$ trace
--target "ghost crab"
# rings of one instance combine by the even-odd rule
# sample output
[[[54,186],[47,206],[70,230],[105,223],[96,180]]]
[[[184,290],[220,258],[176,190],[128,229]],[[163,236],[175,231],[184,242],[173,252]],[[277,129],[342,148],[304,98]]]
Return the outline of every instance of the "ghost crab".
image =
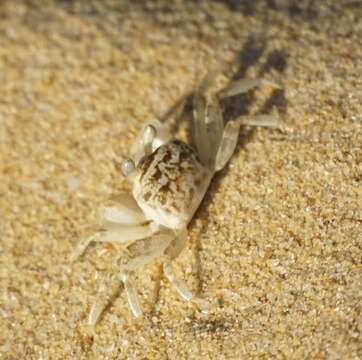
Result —
[[[219,103],[219,99],[242,93],[261,85],[277,86],[273,83],[260,79],[245,79],[236,81],[217,94],[209,95],[208,91],[216,73],[210,73],[202,81],[194,97],[194,134],[196,150],[181,141],[174,139],[166,127],[158,121],[153,121],[144,127],[131,150],[132,156],[121,163],[123,173],[132,184],[132,194],[122,194],[103,207],[100,230],[90,237],[80,242],[70,258],[72,262],[82,255],[91,242],[119,242],[126,248],[138,241],[148,239],[143,246],[143,251],[120,269],[119,280],[123,282],[131,311],[135,317],[140,317],[142,313],[133,280],[133,272],[143,266],[157,259],[162,262],[164,275],[174,287],[183,300],[195,302],[203,307],[204,301],[193,294],[182,280],[176,277],[170,262],[184,249],[187,237],[187,227],[204,196],[214,174],[225,166],[235,150],[241,125],[258,126],[281,127],[277,115],[242,116],[224,125],[222,113]],[[94,325],[105,306],[94,304],[89,315],[89,323]]]

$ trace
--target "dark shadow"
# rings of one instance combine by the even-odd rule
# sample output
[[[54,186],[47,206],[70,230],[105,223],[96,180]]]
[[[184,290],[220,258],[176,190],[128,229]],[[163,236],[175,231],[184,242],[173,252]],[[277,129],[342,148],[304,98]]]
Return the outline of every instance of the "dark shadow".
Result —
[[[307,22],[312,22],[316,20],[320,17],[320,13],[318,5],[318,1],[312,0],[307,1],[293,0],[286,1],[274,0],[214,0],[217,2],[224,3],[231,11],[239,11],[245,16],[259,16],[261,15],[267,17],[270,11],[275,11],[283,13],[288,16],[297,20],[301,20]]]
[[[287,108],[287,101],[285,97],[285,90],[283,89],[275,89],[272,93],[270,97],[266,100],[264,104],[261,108],[260,110],[260,114],[269,113],[275,108],[278,110],[279,114],[284,115],[286,114]]]
[[[177,134],[181,127],[186,123],[187,129],[187,140],[189,144],[193,143],[192,133],[193,123],[193,105],[194,91],[182,97],[165,113],[158,118],[163,123],[168,123],[170,130],[172,134]]]
[[[255,64],[262,55],[265,49],[266,45],[266,39],[263,35],[255,34],[251,34],[247,39],[245,43],[239,52],[235,60],[238,64],[238,69],[232,78],[234,80],[244,78],[249,67]]]
[[[190,331],[198,334],[202,333],[206,333],[212,336],[212,335],[217,333],[218,336],[222,335],[227,335],[230,331],[230,330],[234,328],[237,320],[223,317],[218,317],[213,319],[193,319],[188,325]]]
[[[280,73],[284,72],[287,66],[288,55],[285,50],[273,50],[268,56],[266,61],[261,68],[259,72],[259,77],[263,78],[265,74],[271,72],[269,71],[275,70]],[[287,110],[287,101],[285,97],[285,90],[281,88],[282,89],[276,89],[272,92],[271,96],[267,99],[262,107],[261,106],[259,114],[270,113],[275,107],[281,115],[285,115]]]
[[[64,0],[54,0],[57,5],[73,15],[89,18],[96,22],[98,27],[106,33],[109,37],[113,36],[113,40],[116,45],[120,40],[114,37],[114,31],[109,31],[105,25],[109,20],[114,22],[113,15],[111,18],[110,14],[119,14],[118,23],[122,22],[122,17],[127,15],[130,10],[136,10],[149,21],[151,21],[163,27],[166,31],[171,28],[176,28],[183,25],[185,22],[178,17],[167,17],[166,21],[164,15],[171,15],[178,11],[183,7],[188,8],[197,8],[198,4],[198,0],[186,0],[180,3],[157,1],[148,2],[143,0],[124,1],[112,2]],[[318,21],[322,18],[328,17],[338,21],[338,17],[342,15],[347,8],[355,8],[357,9],[361,7],[360,1],[354,0],[325,4],[321,1],[313,0],[209,0],[223,5],[234,13],[238,12],[244,16],[249,17],[255,17],[263,20],[263,22],[273,21],[276,13],[292,21],[305,23],[310,25],[316,31],[321,31]],[[205,12],[205,22],[213,22],[216,18],[207,12]],[[36,0],[29,0],[29,4],[36,4]],[[41,10],[41,4],[36,6]]]
[[[250,306],[242,310],[236,310],[235,316],[231,318],[220,315],[213,316],[211,315],[206,318],[197,318],[193,316],[190,321],[187,325],[190,332],[197,333],[206,333],[212,336],[217,332],[217,336],[227,336],[231,330],[239,329],[240,331],[243,327],[243,320],[250,319],[261,311],[265,305],[263,303],[258,305]],[[220,309],[224,306],[224,302],[222,298],[218,300]]]
[[[75,0],[56,0],[57,3],[62,6],[69,6],[73,5],[74,1]]]
[[[319,15],[318,7],[316,6],[314,1],[310,0],[307,6],[301,6],[300,2],[296,1],[295,1],[286,8],[288,12],[291,17],[300,18],[301,20],[308,21],[314,21],[318,19]]]
[[[359,0],[351,0],[347,2],[343,5],[347,8],[351,8],[362,9],[362,2]]]
[[[259,77],[263,77],[264,74],[269,72],[274,69],[280,73],[284,72],[287,66],[287,63],[288,55],[285,50],[274,50],[269,54],[267,59],[265,63],[261,68],[259,72]]]
[[[263,54],[266,47],[266,39],[264,36],[252,34],[248,38],[242,48],[239,52],[235,60],[238,64],[238,70],[233,74],[232,79],[233,80],[241,79],[246,77],[246,74],[249,68],[256,63]],[[244,115],[248,113],[248,108],[254,99],[254,91],[250,91],[246,93],[223,99],[221,104],[224,109],[224,117],[225,123],[238,117],[239,116]]]
[[[227,5],[231,11],[239,11],[243,13],[243,14],[247,16],[251,16],[255,14],[257,9],[256,8],[258,0],[217,0],[217,2],[223,3]]]

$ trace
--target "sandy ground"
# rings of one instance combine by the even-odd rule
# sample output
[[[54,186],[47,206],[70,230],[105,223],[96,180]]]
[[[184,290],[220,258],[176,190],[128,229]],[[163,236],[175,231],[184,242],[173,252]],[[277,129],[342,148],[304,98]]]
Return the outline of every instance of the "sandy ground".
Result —
[[[362,119],[362,1],[324,1],[317,8],[313,1],[134,1],[132,5],[126,1],[3,1],[0,8],[0,359],[362,359],[361,315],[362,263],[361,239]],[[95,220],[96,211],[102,201],[126,189],[127,185],[114,159],[126,155],[139,129],[148,121],[156,117],[169,121],[180,136],[186,133],[190,111],[186,105],[184,114],[175,120],[172,110],[180,99],[192,93],[206,72],[219,64],[227,69],[219,84],[233,78],[258,76],[280,83],[281,89],[263,88],[225,102],[227,120],[241,114],[269,113],[276,107],[289,130],[243,129],[237,150],[227,168],[216,176],[204,201],[190,226],[188,246],[174,264],[178,274],[185,278],[190,288],[211,302],[208,313],[180,300],[163,277],[158,264],[152,265],[137,273],[137,285],[145,316],[140,320],[132,319],[122,288],[93,330],[86,325],[90,307],[95,301],[101,284],[106,280],[105,298],[110,297],[116,285],[107,274],[117,274],[115,260],[120,253],[116,246],[96,244],[74,265],[68,265],[68,256]]]

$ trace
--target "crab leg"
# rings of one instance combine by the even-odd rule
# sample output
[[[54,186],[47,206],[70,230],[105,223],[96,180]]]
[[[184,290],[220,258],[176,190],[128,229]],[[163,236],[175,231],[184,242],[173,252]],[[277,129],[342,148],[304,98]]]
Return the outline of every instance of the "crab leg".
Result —
[[[134,284],[133,279],[132,279],[130,274],[126,272],[125,272],[121,274],[121,279],[123,282],[127,297],[128,302],[133,315],[137,318],[141,316],[142,312],[138,298],[138,297]]]
[[[163,264],[163,270],[166,277],[171,284],[182,299],[186,301],[191,301],[197,305],[204,310],[207,310],[208,306],[207,301],[201,298],[194,295],[188,288],[185,282],[181,279],[176,276],[173,269],[170,260],[165,260]]]
[[[141,239],[146,238],[154,234],[158,230],[149,224],[145,225],[137,226],[115,226],[111,229],[104,231],[100,231],[91,236],[80,241],[76,248],[70,257],[70,262],[73,262],[83,254],[91,242],[116,242],[128,245],[133,242]]]
[[[115,197],[109,201],[104,205],[100,216],[101,218],[101,223],[105,224],[108,223],[113,223],[125,225],[137,225],[145,222],[146,220],[144,214],[133,197],[129,194],[124,193]]]
[[[201,160],[204,165],[209,166],[210,164],[210,145],[207,132],[207,128],[205,120],[206,118],[206,98],[201,94],[199,93],[194,95],[194,109],[195,129],[194,127],[195,135],[196,147]]]
[[[215,171],[221,170],[229,160],[235,149],[239,135],[239,130],[241,125],[275,127],[282,128],[278,118],[278,114],[272,115],[242,116],[233,121],[228,122],[224,129],[218,150],[216,154],[215,165]],[[222,98],[233,96],[242,93],[246,92],[258,86],[267,85],[279,88],[278,85],[270,81],[263,79],[256,78],[254,79],[244,79],[238,80],[232,83],[224,90],[219,93],[219,97]],[[215,106],[214,112],[217,111]]]
[[[165,260],[163,264],[163,270],[165,275],[168,280],[173,286],[177,292],[183,300],[189,301],[194,298],[194,296],[190,290],[187,287],[184,281],[176,277],[170,262],[171,261]]]
[[[104,280],[100,285],[96,301],[92,304],[88,317],[88,325],[94,326],[97,322],[100,316],[104,310],[112,300],[119,292],[119,282],[117,278],[117,286],[113,286],[116,284],[113,282],[110,284]],[[123,282],[124,286],[132,313],[136,317],[142,316],[142,313],[136,292],[132,275],[126,272],[122,272],[119,279]],[[112,292],[110,296],[109,292],[109,288],[112,288]]]
[[[241,125],[255,126],[272,127],[281,128],[281,124],[279,120],[277,115],[259,115],[257,116],[243,116],[233,121],[228,122],[224,130],[222,138],[221,143],[216,156],[215,167],[215,171],[221,170],[226,164],[232,155],[236,147],[239,135],[239,130]]]
[[[215,153],[211,150],[214,146],[213,140],[210,141],[210,134],[209,127],[220,127],[220,120],[215,112],[215,116],[208,117],[207,110],[208,106],[208,102],[206,97],[206,93],[216,76],[218,72],[216,69],[215,71],[209,72],[203,79],[193,98],[194,112],[194,123],[195,141],[198,154],[203,164],[211,168]],[[222,117],[221,119],[222,125],[221,130],[223,126]]]
[[[149,248],[147,252],[131,260],[124,268],[121,272],[121,279],[124,284],[127,297],[130,308],[133,314],[136,318],[142,315],[142,311],[139,305],[138,297],[134,286],[130,278],[130,273],[139,268],[153,261],[163,255],[165,250],[172,240],[173,236],[169,234],[160,234],[158,237],[158,241]]]
[[[224,90],[219,93],[219,97],[222,98],[234,96],[238,94],[244,93],[256,87],[263,86],[271,86],[279,89],[279,85],[271,81],[265,79],[257,78],[253,78],[251,79],[240,79],[233,82]]]
[[[167,250],[168,256],[163,257],[163,270],[165,276],[171,284],[182,299],[186,301],[192,301],[201,304],[205,302],[193,294],[188,288],[185,282],[181,279],[176,276],[172,267],[170,258],[176,257],[183,249],[186,243],[187,237],[187,228],[181,230],[172,245]]]
[[[247,116],[241,116],[234,120],[236,122],[241,126],[243,125],[245,126],[266,127],[282,129],[283,125],[280,120],[278,116],[278,114],[275,110],[274,114],[270,115],[266,115],[262,114],[263,115]]]
[[[160,257],[162,257],[166,249],[174,238],[174,234],[170,231],[166,231],[168,232],[162,233],[162,232],[156,235],[148,241],[150,242],[142,254],[129,261],[123,268],[122,271],[130,272],[134,271],[143,266],[152,262]]]
[[[139,268],[155,260],[160,257],[162,257],[165,251],[170,244],[174,237],[173,232],[167,231],[160,233],[150,239],[150,241],[143,254],[140,255],[129,261],[126,265],[122,266],[119,279],[123,282],[128,302],[133,315],[137,318],[142,315],[142,311],[140,307],[137,294],[132,277],[132,273]],[[88,320],[89,324],[94,325],[107,305],[103,300],[103,295],[101,290],[98,299],[91,309]],[[105,288],[101,284],[100,289]]]
[[[217,152],[221,142],[224,126],[224,121],[223,117],[218,98],[214,97],[207,107],[206,123],[207,129],[207,133],[208,141],[211,147],[209,156],[212,160],[210,162],[210,168],[214,167],[214,163]]]

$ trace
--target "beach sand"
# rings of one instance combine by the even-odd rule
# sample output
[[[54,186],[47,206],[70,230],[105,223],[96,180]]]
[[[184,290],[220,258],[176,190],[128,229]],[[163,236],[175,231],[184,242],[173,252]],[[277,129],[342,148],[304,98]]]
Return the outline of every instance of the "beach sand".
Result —
[[[362,355],[361,321],[362,145],[362,3],[358,1],[296,1],[70,1],[1,1],[0,8],[0,359],[360,359]],[[198,295],[210,301],[208,312],[180,299],[164,278],[157,262],[134,274],[144,316],[137,320],[131,316],[122,287],[118,289],[116,260],[122,253],[119,247],[108,244],[93,244],[79,260],[70,266],[68,259],[79,240],[88,235],[100,204],[111,196],[129,189],[116,161],[126,156],[140,128],[155,117],[169,123],[177,136],[187,139],[191,109],[188,105],[180,116],[176,106],[185,98],[189,100],[205,74],[219,65],[224,69],[214,86],[220,88],[233,78],[260,77],[281,85],[279,89],[264,87],[224,102],[226,121],[244,114],[264,114],[277,110],[287,130],[242,128],[237,149],[228,166],[216,175],[205,198],[189,228],[188,245],[174,263],[175,270]],[[105,281],[104,300],[113,298],[94,328],[87,326],[88,313]]]

